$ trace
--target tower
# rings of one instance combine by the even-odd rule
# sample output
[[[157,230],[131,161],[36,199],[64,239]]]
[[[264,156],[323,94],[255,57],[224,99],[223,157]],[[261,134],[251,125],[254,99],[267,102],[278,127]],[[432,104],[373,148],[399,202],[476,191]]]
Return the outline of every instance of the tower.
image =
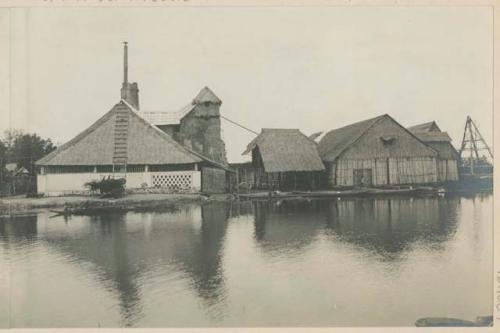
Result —
[[[121,99],[125,100],[139,111],[139,97],[138,93],[139,93],[138,85],[136,82],[130,83],[128,81],[128,44],[125,40],[124,45],[124,74],[122,86],[121,91]]]
[[[221,133],[220,108],[222,102],[208,87],[204,87],[192,101],[193,109],[181,119],[178,137],[178,141],[212,160],[220,163],[226,165],[227,161],[225,145]]]

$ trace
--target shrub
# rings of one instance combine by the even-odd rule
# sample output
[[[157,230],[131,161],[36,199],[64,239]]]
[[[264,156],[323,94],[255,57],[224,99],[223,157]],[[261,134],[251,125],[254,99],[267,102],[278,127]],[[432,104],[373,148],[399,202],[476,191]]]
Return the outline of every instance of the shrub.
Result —
[[[99,191],[103,197],[112,197],[114,198],[123,196],[125,192],[125,186],[126,180],[123,178],[115,179],[108,176],[108,178],[104,178],[99,181],[92,181],[85,184],[86,188],[87,186],[91,192]]]

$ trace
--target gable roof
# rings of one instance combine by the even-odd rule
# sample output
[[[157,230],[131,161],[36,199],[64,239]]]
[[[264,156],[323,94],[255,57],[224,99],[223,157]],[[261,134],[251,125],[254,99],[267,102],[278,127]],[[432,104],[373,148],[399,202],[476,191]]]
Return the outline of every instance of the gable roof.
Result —
[[[318,145],[318,150],[320,155],[323,160],[332,161],[338,157],[342,152],[359,138],[374,124],[387,115],[383,115],[377,117],[365,120],[330,131],[323,136]]]
[[[242,154],[247,154],[256,147],[258,147],[264,166],[265,172],[309,171],[317,171],[324,170],[324,166],[317,150],[316,143],[303,134],[297,129],[274,129],[264,128],[258,136],[248,144],[246,151]]]
[[[410,131],[405,128],[390,116],[385,114],[380,116],[362,121],[336,129],[329,132],[323,136],[318,145],[318,150],[323,161],[333,162],[338,157],[349,147],[364,135],[370,128],[383,119],[388,119],[417,141],[421,143],[425,147],[434,154],[436,154],[435,150],[428,146]]]
[[[202,88],[195,98],[193,100],[193,104],[201,104],[207,102],[213,103],[216,104],[221,104],[222,102],[215,94],[211,89],[206,86]]]
[[[430,121],[432,122],[429,122],[408,127],[408,130],[412,132],[412,133],[427,132],[432,132],[436,131],[437,132],[442,132],[435,121]]]
[[[123,99],[108,112],[93,124],[74,138],[57,149],[36,162],[37,165],[112,165],[115,151],[115,142],[117,123],[123,121],[119,118],[125,116],[129,119],[126,131],[126,150],[127,164],[187,164],[199,162],[203,160],[189,151],[174,140],[167,134],[157,128],[139,115],[137,111]],[[116,116],[120,112],[120,117]]]
[[[412,133],[422,141],[426,143],[431,142],[451,142],[451,139],[447,133],[448,132],[437,132],[431,131],[433,132],[420,132]]]

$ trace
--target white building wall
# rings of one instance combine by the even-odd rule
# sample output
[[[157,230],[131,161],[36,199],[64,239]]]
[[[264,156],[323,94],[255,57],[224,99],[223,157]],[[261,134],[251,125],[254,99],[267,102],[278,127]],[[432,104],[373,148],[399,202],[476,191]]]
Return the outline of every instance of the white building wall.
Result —
[[[196,192],[201,190],[201,171],[187,171],[163,172],[148,172],[128,173],[125,175],[126,181],[126,189],[132,189],[158,187],[167,187],[174,182],[181,184],[178,188],[187,189]],[[84,185],[88,182],[102,179],[109,176],[113,177],[113,173],[64,173],[60,174],[37,174],[37,185],[38,193],[43,193],[49,196],[71,194],[81,194],[88,193],[88,189]],[[187,188],[183,185],[190,184]]]

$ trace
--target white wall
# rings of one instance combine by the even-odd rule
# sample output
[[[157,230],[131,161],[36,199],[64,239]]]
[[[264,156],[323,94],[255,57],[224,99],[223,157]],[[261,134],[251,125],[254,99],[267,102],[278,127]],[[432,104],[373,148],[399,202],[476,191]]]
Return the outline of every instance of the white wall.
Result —
[[[41,174],[37,175],[37,179],[38,193],[43,193],[46,195],[58,195],[71,194],[88,193],[88,189],[83,184],[94,180],[98,180],[109,176],[113,177],[113,173],[65,173],[63,174]],[[191,178],[191,188],[193,192],[201,190],[201,171],[176,171],[174,172],[156,172],[128,173],[125,175],[126,181],[126,188],[130,189],[148,187],[153,187],[153,175],[175,176],[184,175],[189,175]]]

